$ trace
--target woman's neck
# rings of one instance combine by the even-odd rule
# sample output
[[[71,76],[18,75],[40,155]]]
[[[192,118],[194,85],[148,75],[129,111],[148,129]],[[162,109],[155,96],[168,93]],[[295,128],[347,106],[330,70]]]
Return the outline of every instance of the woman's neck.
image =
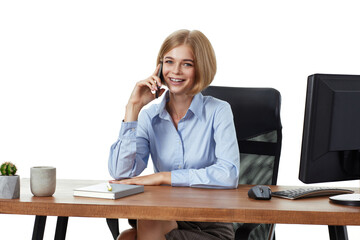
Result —
[[[176,128],[179,121],[184,117],[190,106],[193,98],[195,96],[185,95],[180,95],[172,94],[170,93],[169,97],[170,99],[167,104],[167,110],[169,113],[174,122]]]

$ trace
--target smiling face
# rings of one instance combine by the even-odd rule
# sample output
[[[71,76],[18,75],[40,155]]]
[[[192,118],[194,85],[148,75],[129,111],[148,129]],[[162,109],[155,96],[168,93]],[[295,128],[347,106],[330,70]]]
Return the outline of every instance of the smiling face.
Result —
[[[165,54],[163,60],[163,74],[165,82],[169,89],[172,94],[181,95],[185,95],[189,93],[192,89],[195,81],[195,69],[194,56],[192,51],[190,47],[186,45],[181,45],[174,48]]]

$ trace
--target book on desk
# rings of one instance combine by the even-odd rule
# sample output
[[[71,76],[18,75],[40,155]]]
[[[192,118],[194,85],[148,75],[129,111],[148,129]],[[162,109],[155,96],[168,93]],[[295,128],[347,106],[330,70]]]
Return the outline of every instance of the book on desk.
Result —
[[[144,186],[140,185],[136,185],[116,184],[111,184],[111,190],[108,189],[108,184],[106,183],[100,183],[102,184],[90,185],[92,186],[83,187],[75,189],[73,195],[79,197],[88,197],[99,198],[112,199],[116,199],[124,197],[131,195],[140,193],[144,192]]]

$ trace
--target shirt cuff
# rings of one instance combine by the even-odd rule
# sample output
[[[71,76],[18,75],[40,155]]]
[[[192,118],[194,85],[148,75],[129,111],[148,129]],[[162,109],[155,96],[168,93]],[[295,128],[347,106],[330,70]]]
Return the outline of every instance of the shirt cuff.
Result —
[[[137,124],[138,122],[136,121],[132,121],[134,122],[122,122],[120,131],[119,136],[119,138],[136,138],[136,132]]]
[[[182,169],[180,170],[175,170],[171,171],[171,185],[174,186],[188,186],[190,185],[189,180],[189,169]]]

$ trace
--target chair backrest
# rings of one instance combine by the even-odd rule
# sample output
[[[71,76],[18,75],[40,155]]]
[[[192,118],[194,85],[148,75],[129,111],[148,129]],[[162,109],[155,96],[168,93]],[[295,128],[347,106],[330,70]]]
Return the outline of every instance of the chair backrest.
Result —
[[[228,102],[231,106],[233,112],[236,131],[240,152],[240,175],[239,184],[257,184],[276,185],[278,172],[279,161],[281,149],[282,135],[282,127],[280,117],[281,96],[279,92],[272,88],[248,88],[230,87],[210,86],[202,92],[205,95],[209,95]]]

